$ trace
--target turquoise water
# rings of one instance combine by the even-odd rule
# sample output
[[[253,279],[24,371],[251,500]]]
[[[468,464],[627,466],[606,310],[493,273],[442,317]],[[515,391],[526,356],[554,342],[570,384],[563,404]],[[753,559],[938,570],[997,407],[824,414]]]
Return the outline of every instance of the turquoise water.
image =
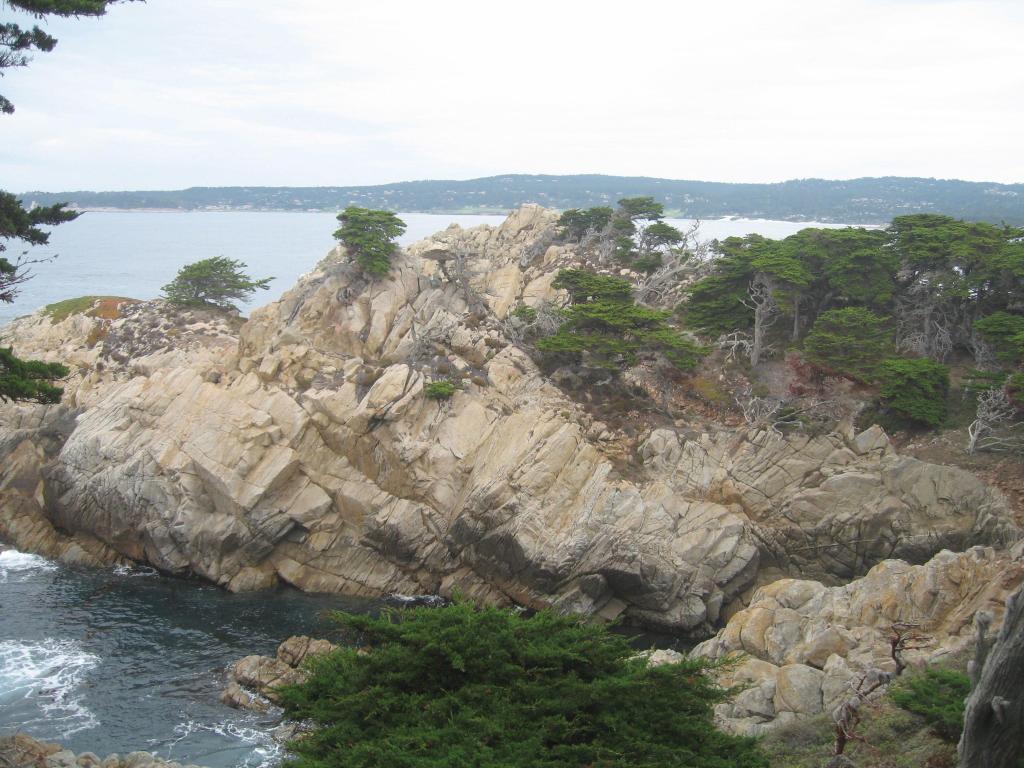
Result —
[[[24,285],[14,304],[0,304],[0,324],[53,302],[89,294],[117,295],[141,299],[155,298],[181,266],[211,256],[224,256],[245,262],[254,277],[274,276],[270,291],[259,292],[243,312],[273,300],[293,285],[300,275],[310,270],[334,245],[332,234],[339,224],[332,213],[225,212],[138,212],[88,212],[77,220],[52,229],[49,246],[31,250],[32,258],[57,258],[31,267],[35,277]],[[755,233],[781,238],[807,226],[835,226],[781,221],[729,219],[703,222],[701,232],[704,239]],[[505,217],[497,216],[399,213],[408,226],[400,242],[409,245],[456,222],[466,227],[482,223],[499,224]],[[671,220],[676,226],[685,227],[691,222]]]

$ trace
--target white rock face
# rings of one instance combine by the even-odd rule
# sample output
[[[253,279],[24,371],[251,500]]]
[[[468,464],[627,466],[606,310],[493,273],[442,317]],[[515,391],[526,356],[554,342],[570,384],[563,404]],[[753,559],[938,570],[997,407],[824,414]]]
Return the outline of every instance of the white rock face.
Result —
[[[872,668],[895,674],[890,643],[894,623],[911,623],[926,640],[905,654],[905,661],[914,666],[946,659],[964,651],[972,641],[972,620],[976,610],[990,610],[1000,624],[1006,597],[1024,581],[1024,561],[1020,547],[1009,553],[976,546],[961,555],[943,550],[925,564],[912,566],[900,560],[887,560],[873,567],[865,577],[831,589],[814,580],[782,579],[757,590],[749,606],[735,614],[715,637],[695,647],[692,655],[715,658],[740,654],[740,665],[728,671],[724,683],[746,682],[752,687],[730,702],[717,707],[718,718],[728,729],[753,736],[803,717],[831,711],[851,694],[851,686]]]
[[[51,410],[26,427],[4,420],[0,449],[20,469],[0,478],[0,535],[27,542],[26,508],[43,531],[34,541],[62,535],[95,543],[100,557],[127,556],[174,574],[195,573],[233,590],[252,590],[284,581],[306,590],[362,595],[460,593],[476,600],[558,608],[707,636],[726,605],[755,582],[762,565],[836,578],[862,574],[874,563],[893,554],[922,561],[939,549],[1014,540],[1019,534],[1001,497],[968,474],[898,458],[882,432],[785,439],[729,432],[686,440],[671,430],[656,430],[639,446],[644,466],[626,478],[611,459],[627,445],[549,382],[509,335],[506,317],[518,305],[560,300],[550,284],[559,267],[574,263],[571,249],[550,244],[555,213],[525,205],[498,227],[451,228],[400,253],[388,278],[368,281],[338,248],[279,301],[254,312],[229,351],[224,333],[191,334],[180,349],[167,341],[169,332],[139,333],[161,308],[136,309],[140,321],[110,328],[111,354],[103,347],[96,361],[110,360],[104,372],[83,364],[82,381],[98,376],[87,396],[78,389],[79,414]],[[457,381],[461,387],[448,402],[428,399],[422,388],[437,377]],[[795,673],[769,699],[809,688],[807,674]]]

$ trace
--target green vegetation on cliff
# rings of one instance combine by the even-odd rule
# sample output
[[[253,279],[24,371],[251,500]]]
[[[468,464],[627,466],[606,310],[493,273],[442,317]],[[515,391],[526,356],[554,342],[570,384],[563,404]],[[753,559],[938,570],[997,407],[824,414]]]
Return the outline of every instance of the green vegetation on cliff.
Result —
[[[355,206],[350,206],[336,216],[342,225],[333,235],[339,240],[367,274],[379,277],[386,276],[390,268],[391,260],[397,247],[395,241],[406,229],[405,224],[394,214],[384,210],[371,210]]]
[[[571,304],[562,312],[564,321],[555,333],[538,341],[535,347],[548,359],[556,362],[579,364],[583,367],[615,371],[634,365],[644,359],[663,357],[678,370],[691,370],[707,351],[666,323],[672,313],[639,306],[632,300],[632,284],[620,278],[571,269],[560,271],[552,286],[569,291]]]
[[[544,612],[528,616],[497,608],[476,609],[461,602],[447,607],[408,609],[378,618],[340,613],[336,618],[355,644],[312,659],[308,682],[282,690],[286,716],[314,724],[314,732],[292,743],[292,768],[595,768],[767,768],[768,764],[753,741],[719,732],[713,724],[713,706],[731,695],[712,680],[709,662],[690,660],[651,668],[623,637],[573,617]]]
[[[267,290],[273,277],[254,279],[244,272],[246,263],[224,257],[213,257],[183,266],[172,281],[162,288],[165,298],[171,303],[186,306],[206,306],[231,310],[236,309],[234,301],[246,301],[258,290]]]

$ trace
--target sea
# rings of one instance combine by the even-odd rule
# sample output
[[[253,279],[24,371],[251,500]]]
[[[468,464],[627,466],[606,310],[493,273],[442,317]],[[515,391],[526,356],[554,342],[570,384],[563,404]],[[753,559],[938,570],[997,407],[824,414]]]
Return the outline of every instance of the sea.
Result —
[[[30,266],[33,278],[23,284],[14,304],[0,303],[0,325],[52,303],[85,295],[110,295],[144,300],[155,298],[183,265],[219,255],[244,262],[251,277],[273,277],[270,290],[257,292],[251,301],[239,307],[245,315],[255,307],[274,301],[294,284],[299,276],[311,270],[335,244],[333,234],[339,226],[334,214],[321,212],[274,212],[88,211],[74,221],[52,228],[48,245],[30,249],[25,257],[39,262]],[[754,219],[721,219],[702,221],[698,237],[706,240],[753,233],[779,239],[807,227],[831,227],[844,225]],[[399,242],[408,245],[456,223],[464,227],[501,224],[505,217],[489,215],[399,213],[407,228]],[[693,220],[669,220],[675,226],[688,229]],[[16,243],[9,243],[8,258],[19,254]]]
[[[281,713],[256,714],[229,709],[218,701],[229,665],[249,654],[272,654],[278,642],[295,633],[330,637],[332,610],[374,612],[403,600],[371,601],[309,595],[286,589],[266,593],[233,595],[208,584],[164,577],[147,568],[86,569],[66,566],[0,545],[0,735],[20,732],[102,756],[144,749],[168,760],[217,768],[269,768],[280,762],[284,751],[271,735]],[[54,230],[49,246],[33,250],[32,257],[51,259],[34,266],[35,275],[13,305],[0,305],[0,323],[56,301],[89,294],[118,295],[142,299],[155,297],[183,264],[219,254],[244,261],[255,277],[275,276],[272,288],[242,310],[274,300],[333,247],[334,215],[320,213],[213,212],[91,212]],[[733,219],[704,222],[700,231],[705,239],[756,233],[781,238],[813,223]],[[455,223],[465,226],[501,223],[503,216],[400,214],[409,227],[401,241],[405,245]],[[637,636],[637,647],[680,647],[673,638]],[[682,228],[691,222],[672,221]]]

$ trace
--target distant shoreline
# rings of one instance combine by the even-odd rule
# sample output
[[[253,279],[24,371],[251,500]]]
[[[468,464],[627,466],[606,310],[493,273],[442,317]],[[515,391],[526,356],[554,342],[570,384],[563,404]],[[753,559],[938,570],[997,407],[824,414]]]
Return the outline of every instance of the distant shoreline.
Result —
[[[68,210],[83,213],[245,213],[332,214],[341,212],[337,209],[314,209],[304,210],[277,208],[157,208],[78,207],[69,206]],[[887,222],[869,223],[854,223],[838,220],[800,217],[776,218],[760,216],[726,215],[720,216],[694,217],[679,211],[668,210],[665,218],[700,221],[786,221],[796,223],[823,223],[870,227],[882,225]],[[513,209],[495,209],[480,210],[403,210],[395,211],[397,215],[408,214],[446,216],[507,216]]]
[[[840,180],[800,179],[777,183],[747,184],[596,175],[569,176],[513,174],[466,180],[429,180],[370,186],[306,187],[193,187],[177,190],[69,191],[57,192],[27,191],[19,195],[25,206],[63,204],[82,210],[136,210],[218,212],[285,212],[334,213],[351,205],[397,212],[449,215],[503,215],[527,202],[558,210],[616,205],[622,198],[648,196],[655,198],[673,218],[716,220],[724,218],[800,222],[885,224],[898,216],[923,213],[949,216],[955,219],[1024,226],[1024,185],[905,177],[883,177]]]

